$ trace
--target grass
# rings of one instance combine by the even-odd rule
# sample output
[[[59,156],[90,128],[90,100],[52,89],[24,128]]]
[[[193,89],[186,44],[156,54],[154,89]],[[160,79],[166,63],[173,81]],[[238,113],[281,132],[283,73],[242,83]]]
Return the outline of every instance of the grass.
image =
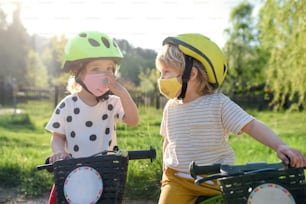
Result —
[[[0,154],[2,155],[0,161],[0,186],[9,188],[18,187],[19,192],[27,196],[37,196],[41,195],[49,190],[52,183],[52,176],[44,172],[36,172],[35,169],[36,165],[41,164],[46,156],[50,154],[50,147],[49,143],[50,139],[47,132],[43,129],[43,121],[47,122],[47,117],[50,117],[50,109],[47,103],[37,103],[26,104],[22,104],[19,108],[25,109],[25,113],[17,115],[0,115]]]
[[[18,108],[23,109],[25,113],[18,115],[9,115],[11,114],[0,115],[0,187],[4,187],[17,188],[19,192],[29,197],[34,197],[48,193],[53,182],[52,175],[45,171],[35,172],[35,167],[43,163],[45,158],[51,154],[50,141],[50,134],[44,128],[53,111],[53,107],[52,103],[32,101],[27,103],[19,104]],[[159,128],[162,115],[162,110],[156,110],[150,107],[139,107],[141,125],[134,127],[129,127],[123,124],[119,124],[117,128],[118,142],[120,149],[133,150],[149,149],[151,145],[157,152],[157,159],[151,163],[149,160],[135,160],[129,162],[129,169],[125,195],[132,199],[158,200],[162,165],[162,138],[159,134]],[[305,112],[281,113],[250,111],[255,117],[264,122],[274,129],[286,143],[299,149],[306,155],[306,121],[306,116]],[[274,151],[262,145],[247,135],[231,136],[229,141],[236,153],[236,163],[245,163],[251,161],[263,161],[272,162],[279,161]]]
[[[298,149],[306,155],[306,116],[305,112],[277,112],[263,111],[261,112],[249,111],[249,113],[272,128],[280,137],[285,143]],[[251,160],[254,161],[261,161],[274,162],[279,161],[277,157],[275,152],[271,149],[259,143],[252,138],[244,134],[240,136],[231,136],[230,143],[235,151],[236,155],[236,163],[245,163]]]

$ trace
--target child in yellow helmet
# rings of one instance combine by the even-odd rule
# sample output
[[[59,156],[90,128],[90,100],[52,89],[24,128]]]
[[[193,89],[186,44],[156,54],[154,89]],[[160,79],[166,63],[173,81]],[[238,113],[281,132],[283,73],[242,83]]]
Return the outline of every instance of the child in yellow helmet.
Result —
[[[52,133],[51,144],[53,152],[49,159],[49,163],[71,156],[74,158],[87,157],[106,150],[112,150],[117,145],[116,132],[116,123],[120,121],[134,127],[138,124],[139,118],[137,107],[127,90],[115,79],[115,75],[119,62],[123,57],[119,48],[115,42],[104,33],[96,32],[81,32],[66,44],[64,55],[64,61],[62,67],[65,71],[70,71],[74,77],[68,84],[71,94],[67,96],[59,103],[45,128]],[[56,203],[54,186],[50,196],[49,203]]]
[[[306,167],[306,157],[299,151],[286,145],[271,129],[247,113],[235,103],[226,96],[216,90],[222,84],[227,72],[227,65],[225,57],[216,44],[206,37],[200,34],[196,34],[188,33],[166,38],[163,43],[163,48],[158,54],[156,58],[156,66],[161,75],[158,81],[160,92],[169,99],[164,109],[160,132],[164,138],[163,149],[163,172],[161,192],[159,204],[179,203],[181,204],[194,203],[198,196],[206,195],[207,197],[221,194],[220,190],[216,181],[205,182],[204,187],[194,185],[194,181],[189,175],[189,164],[193,161],[200,165],[210,165],[214,163],[234,164],[234,153],[228,142],[229,133],[231,132],[237,135],[244,133],[248,134],[263,144],[273,149],[281,160],[294,167]]]

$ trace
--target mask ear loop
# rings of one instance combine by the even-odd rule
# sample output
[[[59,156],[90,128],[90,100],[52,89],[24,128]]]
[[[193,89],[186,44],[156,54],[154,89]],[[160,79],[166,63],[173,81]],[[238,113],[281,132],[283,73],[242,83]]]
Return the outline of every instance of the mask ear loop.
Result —
[[[193,58],[189,56],[185,55],[184,54],[185,62],[185,67],[182,77],[182,89],[180,95],[179,94],[178,99],[184,99],[184,98],[186,94],[187,86],[190,76],[193,64]]]

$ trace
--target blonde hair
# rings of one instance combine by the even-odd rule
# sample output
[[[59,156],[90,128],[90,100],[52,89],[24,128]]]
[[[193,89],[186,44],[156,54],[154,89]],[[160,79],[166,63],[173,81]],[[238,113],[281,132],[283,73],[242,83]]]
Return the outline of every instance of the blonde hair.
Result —
[[[75,77],[76,76],[71,76],[68,80],[66,89],[72,94],[74,93],[78,93],[82,90],[82,86],[78,83],[76,82]]]
[[[167,44],[163,46],[163,48],[158,54],[156,58],[156,64],[161,63],[163,63],[167,65],[171,65],[175,67],[181,71],[182,73],[184,70],[185,61],[183,53],[180,52],[176,46],[172,46],[172,45]]]
[[[71,65],[70,66],[70,69],[71,75],[69,79],[68,80],[66,88],[71,94],[75,93],[79,93],[82,89],[82,87],[76,80],[77,75],[79,75],[82,71],[83,67],[84,69],[85,67],[88,62],[80,61],[69,64]]]
[[[159,63],[164,63],[164,64],[173,66],[180,70],[183,74],[185,67],[185,59],[184,55],[179,49],[176,45],[167,44],[163,46],[163,48],[158,54],[155,61],[156,65]],[[193,58],[193,67],[197,68],[198,71],[197,80],[199,83],[198,87],[197,92],[201,95],[211,94],[214,93],[214,87],[209,84],[208,77],[206,70],[203,64],[201,63],[197,60]]]

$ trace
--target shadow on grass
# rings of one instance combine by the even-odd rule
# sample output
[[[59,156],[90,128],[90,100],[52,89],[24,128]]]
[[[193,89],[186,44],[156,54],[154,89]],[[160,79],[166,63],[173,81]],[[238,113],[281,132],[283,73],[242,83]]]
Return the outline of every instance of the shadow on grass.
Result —
[[[17,130],[20,129],[23,131],[25,130],[23,129],[34,130],[36,129],[34,124],[31,120],[29,115],[27,114],[3,114],[5,115],[0,115],[0,127]]]
[[[46,193],[50,191],[50,187],[52,186],[52,178],[53,178],[51,174],[46,172],[38,172],[34,169],[28,170],[26,170],[19,165],[17,164],[7,164],[9,165],[0,166],[1,171],[0,172],[0,186],[4,188],[13,188],[17,189],[18,193],[20,193],[25,196],[30,197],[36,197]]]

